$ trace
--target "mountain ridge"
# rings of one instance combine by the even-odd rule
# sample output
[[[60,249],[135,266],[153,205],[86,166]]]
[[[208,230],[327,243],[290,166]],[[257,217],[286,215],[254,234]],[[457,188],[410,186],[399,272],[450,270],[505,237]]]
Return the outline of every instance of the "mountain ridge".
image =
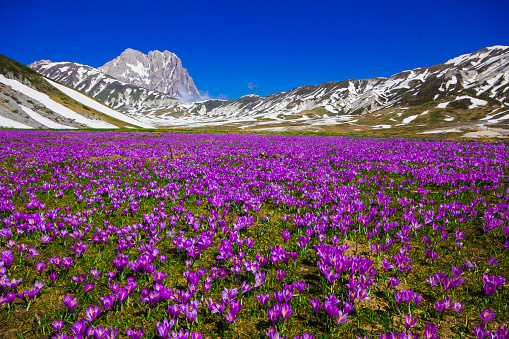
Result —
[[[200,98],[200,94],[188,72],[182,65],[181,59],[175,54],[166,50],[162,52],[157,50],[151,51],[146,54],[136,50],[129,48],[124,51],[116,58],[97,68],[98,70],[119,80],[127,83],[139,86],[146,89],[160,92],[173,97]]]
[[[0,127],[23,128],[52,128],[59,129],[92,128],[146,127],[147,125],[116,111],[73,89],[52,82],[30,68],[6,56],[0,55]]]
[[[422,126],[435,127],[439,124],[457,124],[461,122],[470,125],[476,121],[480,124],[502,122],[508,118],[491,114],[497,111],[504,112],[509,105],[509,47],[497,45],[455,57],[440,64],[403,71],[388,77],[380,77],[327,82],[323,84],[300,86],[289,91],[262,96],[252,94],[229,100],[214,99],[187,103],[181,102],[153,107],[140,106],[123,110],[126,114],[157,127],[219,127],[229,129],[271,129],[275,130],[300,129],[322,130],[327,129],[356,131],[360,130],[411,127],[420,122]]]

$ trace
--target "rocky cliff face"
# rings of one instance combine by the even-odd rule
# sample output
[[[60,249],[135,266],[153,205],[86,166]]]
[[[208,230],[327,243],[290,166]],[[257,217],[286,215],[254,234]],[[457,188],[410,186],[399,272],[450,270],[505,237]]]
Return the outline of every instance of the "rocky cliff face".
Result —
[[[120,56],[98,68],[98,70],[120,81],[163,93],[173,97],[188,99],[199,99],[200,95],[195,85],[193,80],[189,75],[187,69],[183,68],[181,60],[174,54],[168,51],[151,51],[146,55],[139,51],[131,49],[126,49]]]

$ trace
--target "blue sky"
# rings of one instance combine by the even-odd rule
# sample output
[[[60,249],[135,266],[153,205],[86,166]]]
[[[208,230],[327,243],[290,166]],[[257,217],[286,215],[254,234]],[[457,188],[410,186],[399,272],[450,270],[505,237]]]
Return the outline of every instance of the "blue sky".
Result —
[[[509,45],[509,1],[471,1],[441,0],[417,1],[264,1],[200,1],[149,1],[94,1],[29,1],[0,1],[0,19],[4,32],[0,46],[0,53],[25,64],[38,60],[73,61],[97,67],[115,58],[128,47],[147,53],[152,50],[168,50],[178,55],[199,89],[211,96],[232,99],[247,94],[267,95],[289,90],[299,86],[357,78],[388,76],[404,70],[441,63],[453,57],[493,45]]]

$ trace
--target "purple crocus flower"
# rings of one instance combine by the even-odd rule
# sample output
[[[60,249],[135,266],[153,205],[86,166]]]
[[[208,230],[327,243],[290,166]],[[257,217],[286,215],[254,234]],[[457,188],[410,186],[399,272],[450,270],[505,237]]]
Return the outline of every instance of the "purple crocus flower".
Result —
[[[500,286],[504,285],[507,281],[503,277],[499,276],[493,276],[489,273],[485,273],[482,277],[482,281],[483,281],[485,285],[484,288],[485,291],[488,296],[495,294],[495,293]]]
[[[441,336],[437,335],[437,326],[433,323],[428,323],[425,327],[423,334],[423,337],[426,339],[439,339],[440,337]]]
[[[100,298],[102,306],[103,307],[105,311],[109,310],[113,305],[116,299],[116,296],[112,294],[105,297],[102,297]]]
[[[16,294],[13,292],[6,292],[8,293],[4,296],[0,296],[0,305],[6,302],[9,306],[13,306],[12,305],[16,297]]]
[[[37,271],[41,274],[43,270],[47,267],[47,263],[43,261],[41,261],[37,263],[35,269]]]
[[[270,294],[265,294],[262,292],[261,291],[259,295],[255,295],[254,297],[259,300],[260,304],[263,306],[265,306],[268,302],[270,300],[271,296]]]
[[[286,230],[283,230],[282,233],[282,237],[285,244],[289,239],[291,234],[290,231]]]
[[[84,287],[84,292],[88,294],[88,292],[92,291],[95,287],[95,283],[88,283],[90,284],[85,284]]]
[[[69,269],[69,268],[72,264],[73,263],[73,259],[68,257],[66,257],[62,259],[62,264],[65,270]]]
[[[391,276],[389,283],[389,285],[391,289],[396,287],[397,286],[401,283],[399,279],[398,279],[393,276]]]
[[[53,330],[57,332],[62,330],[64,323],[63,321],[59,320],[55,320],[52,324],[52,326]]]
[[[115,277],[117,272],[114,270],[112,271],[110,271],[106,273],[107,276],[110,282],[114,277]]]
[[[250,283],[245,281],[243,281],[241,285],[241,294],[243,295],[251,291],[252,289],[252,287]]]
[[[92,322],[98,317],[101,312],[101,309],[97,306],[89,305],[85,311],[86,315],[84,318],[87,322]]]
[[[286,277],[287,272],[281,269],[278,269],[276,272],[278,280],[280,281]]]
[[[156,283],[160,283],[164,280],[167,275],[165,272],[161,271],[155,271],[154,274],[154,280]]]
[[[225,318],[226,322],[230,323],[234,323],[236,320],[236,313],[234,313],[230,311],[230,312],[225,313]]]
[[[343,313],[340,309],[337,314],[337,318],[336,322],[338,326],[343,323],[350,321],[347,317],[348,315],[348,313]]]
[[[319,309],[323,306],[323,302],[322,304],[319,299],[315,298],[311,298],[313,299],[310,299],[310,303],[312,308],[315,312],[316,315],[318,315],[318,313]]]
[[[76,277],[75,276],[71,277],[71,280],[79,284],[84,283],[82,282],[86,281],[86,277],[85,274],[81,274]]]
[[[70,329],[73,334],[78,337],[83,335],[85,333],[86,329],[86,324],[84,320],[83,319],[74,323],[74,326],[71,326]]]
[[[270,339],[282,339],[277,331],[275,327],[270,327],[265,333],[268,337]]]
[[[395,266],[391,264],[389,260],[385,259],[383,259],[382,262],[382,266],[384,270],[384,272],[388,271],[389,269],[393,269],[394,267]]]
[[[143,327],[142,327],[138,329],[136,328],[132,329],[128,328],[126,330],[126,334],[129,338],[134,339],[141,339],[143,336],[145,331]]]
[[[163,323],[156,323],[156,327],[158,332],[158,335],[163,338],[166,338],[170,336],[170,332],[175,323],[175,320],[173,319],[172,318],[169,322],[167,318],[164,318]]]
[[[294,281],[292,285],[299,293],[300,296],[302,293],[306,287],[305,281],[303,280],[301,281]]]
[[[479,327],[474,327],[474,333],[477,339],[482,339],[489,338],[491,337],[491,333],[486,329],[482,326],[477,326]]]
[[[416,323],[417,319],[415,316],[407,314],[405,314],[405,319],[406,331],[408,332],[409,329]]]
[[[305,332],[302,335],[302,336],[297,335],[293,338],[296,339],[315,339],[315,336],[309,333],[310,332]]]
[[[487,323],[493,319],[495,316],[497,314],[490,309],[485,309],[481,312],[480,316],[481,320],[481,325],[483,325]]]
[[[184,305],[182,308],[182,312],[189,322],[194,322],[197,316],[197,308],[193,307],[190,302],[189,304]]]
[[[100,271],[96,269],[92,269],[90,272],[91,275],[94,280],[96,280],[100,275]]]
[[[72,295],[65,295],[63,299],[63,302],[66,307],[70,310],[74,308],[78,305],[78,300]]]
[[[168,311],[171,317],[173,318],[177,318],[181,312],[181,305],[177,304],[173,305],[169,305],[168,307]]]
[[[15,257],[11,250],[4,250],[0,255],[0,259],[4,262],[4,266],[8,268],[10,268],[11,265]]]
[[[185,331],[181,328],[179,332],[172,331],[171,334],[172,338],[175,339],[185,339],[189,338],[190,332],[189,330]]]
[[[129,290],[128,288],[124,286],[125,287],[121,287],[118,292],[117,297],[119,301],[119,303],[121,303],[126,299],[129,294]]]

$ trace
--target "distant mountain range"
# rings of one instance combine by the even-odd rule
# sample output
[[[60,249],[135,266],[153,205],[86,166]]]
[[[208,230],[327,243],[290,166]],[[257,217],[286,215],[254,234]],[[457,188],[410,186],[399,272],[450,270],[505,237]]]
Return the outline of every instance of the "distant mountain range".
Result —
[[[41,61],[28,65],[44,76],[76,89],[145,124],[156,127],[193,127],[219,129],[270,130],[276,131],[300,130],[358,132],[383,131],[387,134],[422,133],[457,133],[489,126],[503,128],[509,117],[509,46],[493,46],[468,54],[462,55],[438,65],[400,72],[388,78],[353,79],[316,85],[298,87],[290,91],[262,97],[251,95],[231,100],[212,100],[185,102],[199,100],[199,91],[178,57],[169,52],[152,51],[147,55],[129,48],[115,59],[96,69],[78,63]]]

